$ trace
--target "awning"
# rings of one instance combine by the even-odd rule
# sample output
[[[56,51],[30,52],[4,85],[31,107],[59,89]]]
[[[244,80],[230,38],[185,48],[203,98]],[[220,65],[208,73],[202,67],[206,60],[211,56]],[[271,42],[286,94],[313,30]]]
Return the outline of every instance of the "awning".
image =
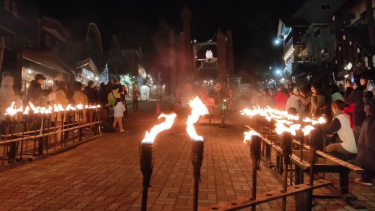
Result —
[[[294,77],[298,77],[311,74],[313,72],[317,69],[317,66],[310,65],[304,64],[294,64],[292,69],[292,73],[291,76]]]
[[[40,65],[64,74],[71,74],[69,73],[75,74],[75,73],[71,67],[64,62],[59,58],[58,58],[56,54],[52,52],[48,52],[28,51],[22,51],[21,54],[22,58],[24,59]]]

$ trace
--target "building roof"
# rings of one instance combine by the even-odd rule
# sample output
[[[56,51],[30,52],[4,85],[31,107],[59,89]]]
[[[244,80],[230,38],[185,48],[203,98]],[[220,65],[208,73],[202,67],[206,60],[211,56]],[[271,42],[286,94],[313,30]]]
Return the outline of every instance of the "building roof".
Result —
[[[22,58],[43,66],[56,71],[60,73],[67,74],[71,74],[69,73],[75,74],[74,70],[57,56],[54,52],[50,52],[32,51],[22,51],[21,54]]]
[[[306,27],[310,25],[310,23],[305,20],[301,18],[297,18],[283,17],[285,18],[280,18],[279,23],[282,22],[287,28],[294,27]]]
[[[345,0],[308,0],[294,13],[293,17],[298,18],[302,18],[307,21],[311,23],[322,23],[326,22],[327,18],[331,15],[332,11],[336,10],[344,1]],[[323,6],[327,6],[330,8],[323,8]]]
[[[88,68],[93,71],[95,74],[100,75],[100,73],[96,65],[92,59],[93,58],[89,58],[85,59],[81,61],[77,62],[77,66],[76,69],[80,69],[79,68],[87,66],[91,68]]]

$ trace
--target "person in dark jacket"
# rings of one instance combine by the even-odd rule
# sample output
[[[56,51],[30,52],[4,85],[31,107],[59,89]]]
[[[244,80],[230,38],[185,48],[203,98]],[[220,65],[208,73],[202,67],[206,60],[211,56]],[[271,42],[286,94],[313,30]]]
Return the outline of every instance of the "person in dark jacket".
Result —
[[[365,185],[372,185],[372,178],[374,177],[375,167],[375,145],[374,141],[375,133],[375,97],[371,97],[371,95],[375,94],[375,90],[373,90],[373,93],[365,91],[363,94],[363,101],[365,105],[365,109],[367,116],[364,120],[361,131],[358,141],[358,150],[356,159],[357,161],[365,171],[360,179],[356,179],[355,182]]]
[[[108,96],[109,92],[107,90],[107,86],[103,83],[100,84],[99,95],[99,103],[101,107],[101,112],[100,114],[101,120],[107,120],[108,118]]]
[[[88,104],[91,105],[97,105],[98,101],[98,95],[94,82],[90,80],[88,83],[88,85],[85,89],[85,93],[88,99]],[[89,123],[93,122],[94,116],[94,111],[93,109],[89,109],[87,113],[87,122]]]
[[[355,76],[354,77],[354,83],[351,84],[349,81],[346,81],[346,89],[345,93],[344,100],[346,104],[350,104],[354,103],[354,110],[353,114],[354,126],[353,132],[355,136],[356,142],[358,139],[361,131],[361,127],[366,116],[366,114],[364,110],[364,106],[363,95],[367,83],[367,79],[365,77],[361,77],[357,75]]]
[[[37,74],[36,73],[35,78],[30,84],[27,97],[30,102],[34,104],[35,107],[40,106],[44,106],[42,102],[46,102],[46,98],[52,91],[51,89],[45,90],[42,89],[42,83],[47,79],[41,74]]]

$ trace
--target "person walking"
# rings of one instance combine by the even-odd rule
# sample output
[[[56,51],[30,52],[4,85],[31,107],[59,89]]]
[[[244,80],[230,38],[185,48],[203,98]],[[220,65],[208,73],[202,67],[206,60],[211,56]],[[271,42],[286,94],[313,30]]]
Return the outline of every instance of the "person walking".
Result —
[[[136,110],[138,110],[138,99],[140,94],[140,90],[139,92],[138,87],[135,87],[132,93],[133,100],[133,104],[132,108],[133,106],[133,111]]]
[[[122,119],[124,114],[125,109],[125,105],[122,103],[120,98],[117,98],[114,107],[114,118],[113,127],[116,128],[117,123],[119,126],[120,132],[124,132],[124,131],[122,123]]]
[[[39,106],[42,107],[46,106],[47,99],[46,101],[46,99],[48,95],[52,92],[52,89],[43,90],[42,87],[42,83],[47,79],[41,74],[36,74],[35,77],[35,79],[31,81],[28,91],[28,101],[32,103],[35,107]]]

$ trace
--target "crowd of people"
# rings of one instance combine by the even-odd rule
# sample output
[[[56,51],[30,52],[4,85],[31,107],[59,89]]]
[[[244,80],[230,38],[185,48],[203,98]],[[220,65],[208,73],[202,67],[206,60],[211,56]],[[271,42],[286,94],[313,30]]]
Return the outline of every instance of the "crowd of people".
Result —
[[[122,125],[122,117],[128,112],[126,111],[127,105],[126,100],[127,90],[125,86],[121,85],[119,81],[112,79],[106,84],[102,83],[97,87],[94,81],[90,81],[86,84],[82,84],[81,82],[75,82],[72,84],[68,84],[63,81],[54,81],[53,86],[47,89],[42,88],[46,78],[41,74],[36,74],[34,80],[31,81],[26,94],[21,96],[16,94],[13,87],[14,83],[14,79],[9,72],[4,72],[2,75],[2,79],[0,92],[1,116],[0,115],[1,120],[5,120],[6,109],[14,102],[17,107],[23,106],[25,107],[30,102],[36,107],[47,107],[50,105],[59,104],[65,107],[70,104],[73,106],[80,104],[85,105],[100,105],[102,108],[99,115],[100,119],[106,122],[110,122],[115,129],[117,124],[120,131],[124,131]],[[93,110],[87,110],[87,113],[85,110],[83,121],[89,123],[94,121],[95,114]],[[138,110],[138,98],[140,94],[138,89],[135,87],[132,94],[133,98],[133,110]],[[65,120],[58,120],[60,123]]]
[[[372,179],[375,175],[375,107],[375,91],[371,77],[367,72],[360,76],[358,75],[353,76],[353,80],[347,80],[344,86],[338,86],[335,84],[321,84],[319,83],[307,84],[301,87],[294,85],[288,90],[284,88],[284,85],[279,85],[277,91],[264,89],[252,98],[252,105],[267,106],[281,110],[285,110],[291,114],[300,116],[302,118],[315,118],[324,117],[327,121],[326,127],[322,127],[322,147],[327,153],[331,153],[339,158],[344,159],[356,158],[356,163],[360,165],[365,171],[361,178],[355,181],[364,185],[372,185]],[[305,144],[309,144],[307,139],[305,139]]]

